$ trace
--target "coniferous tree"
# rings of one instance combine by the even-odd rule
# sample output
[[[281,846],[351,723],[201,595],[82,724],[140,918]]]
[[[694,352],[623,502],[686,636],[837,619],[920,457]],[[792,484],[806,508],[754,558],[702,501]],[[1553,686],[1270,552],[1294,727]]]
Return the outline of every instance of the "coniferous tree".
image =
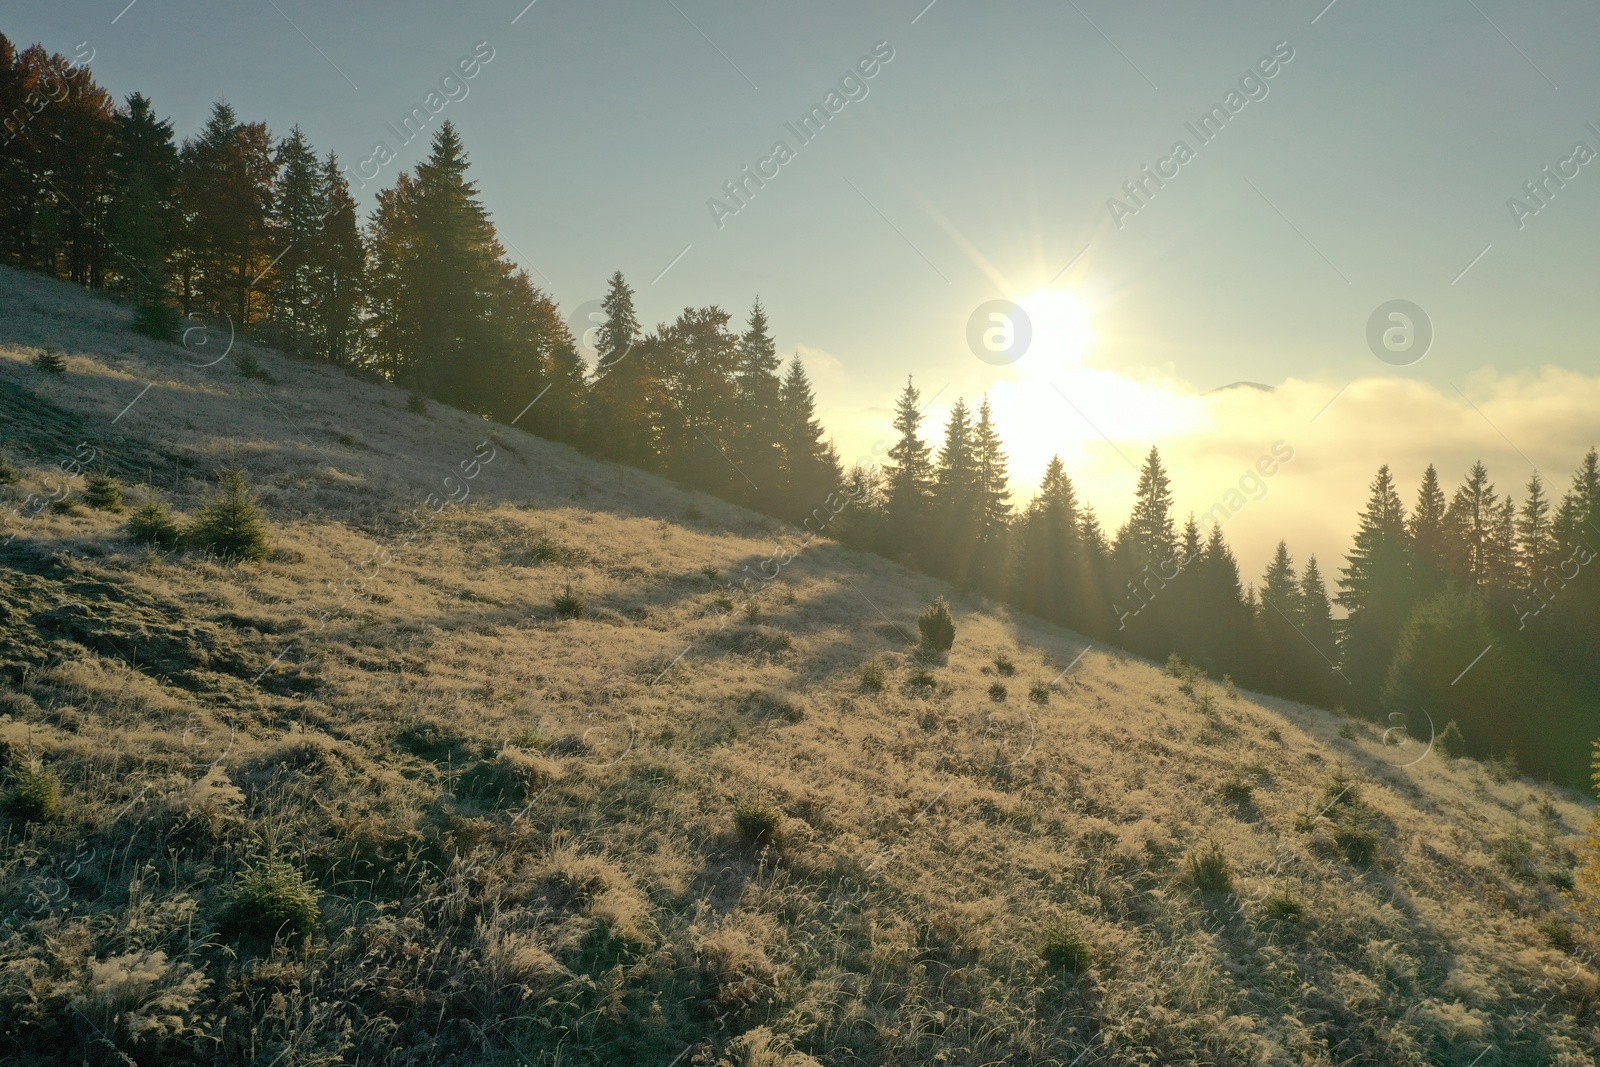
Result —
[[[1316,557],[1311,555],[1300,578],[1297,623],[1311,653],[1305,660],[1309,671],[1298,682],[1297,699],[1323,707],[1332,706],[1338,689],[1345,683],[1336,671],[1338,653],[1337,632],[1326,587]]]
[[[603,320],[597,333],[597,359],[591,396],[592,403],[591,432],[596,450],[608,458],[645,465],[654,461],[655,429],[651,416],[655,406],[655,385],[652,370],[657,344],[644,345],[634,307],[634,293],[619,270],[608,281],[608,291],[602,302]]]
[[[737,414],[729,446],[730,454],[757,486],[770,487],[744,498],[751,503],[769,508],[781,504],[782,494],[773,491],[782,481],[783,452],[780,440],[784,428],[780,409],[780,365],[765,309],[758,298],[752,307],[745,330],[738,342],[738,364],[735,374]]]
[[[1527,485],[1527,497],[1517,518],[1516,535],[1521,580],[1527,585],[1536,586],[1554,559],[1558,546],[1553,532],[1550,502],[1545,494],[1541,476],[1536,470]]]
[[[1254,612],[1243,587],[1237,562],[1223,535],[1222,526],[1212,525],[1198,562],[1192,566],[1201,602],[1201,613],[1196,619],[1181,622],[1195,626],[1198,650],[1196,661],[1208,670],[1217,673],[1248,674],[1253,662],[1253,644]]]
[[[493,407],[495,343],[498,339],[492,324],[496,299],[503,291],[507,268],[493,225],[477,197],[477,188],[467,177],[469,162],[453,123],[446,120],[433,135],[428,158],[416,166],[415,231],[420,253],[412,267],[416,275],[411,294],[419,356],[416,385],[442,401],[471,410],[486,412]]]
[[[797,355],[790,360],[788,370],[781,384],[779,407],[782,482],[787,500],[780,514],[795,521],[826,505],[827,496],[839,488],[843,476],[835,449],[824,437],[823,427],[817,418],[812,387]]]
[[[658,436],[656,449],[660,461],[668,474],[733,500],[760,487],[733,461],[727,450],[735,405],[734,369],[738,360],[737,337],[728,329],[730,315],[719,307],[685,308],[674,322],[656,330],[655,365]]]
[[[272,239],[277,250],[263,280],[270,294],[270,315],[284,343],[305,354],[313,349],[318,316],[317,299],[321,286],[316,267],[328,208],[328,194],[319,160],[298,124],[278,145],[275,160],[277,175],[272,208]]]
[[[981,521],[971,414],[963,399],[959,397],[952,407],[946,426],[944,442],[938,454],[934,475],[935,539],[929,559],[935,571],[953,581],[964,584],[968,579],[973,561],[972,549],[979,534]]]
[[[1430,463],[1424,473],[1415,507],[1407,522],[1408,535],[1414,555],[1416,588],[1419,595],[1426,595],[1442,587],[1452,569],[1447,526],[1448,504],[1438,478],[1436,467]]]
[[[314,307],[313,336],[316,347],[324,359],[339,365],[352,366],[365,360],[363,309],[367,282],[367,253],[359,228],[356,205],[336,158],[331,152],[323,164],[321,178],[325,215],[320,221],[319,237],[313,249]]]
[[[1080,519],[1076,491],[1058,455],[1051,458],[1037,493],[1019,519],[1016,537],[1018,548],[1014,596],[1024,610],[1067,625],[1076,625],[1084,613],[1083,555],[1080,549],[1078,526]]]
[[[929,538],[933,493],[933,472],[929,449],[919,435],[922,417],[919,394],[909,378],[897,400],[892,428],[900,435],[887,454],[891,462],[885,470],[886,488],[885,513],[886,550],[895,558],[921,560]]]
[[[1257,623],[1261,642],[1261,683],[1272,691],[1285,695],[1296,695],[1303,672],[1303,638],[1298,627],[1303,612],[1300,586],[1286,542],[1279,540],[1273,557],[1262,577]]]
[[[1473,585],[1485,585],[1491,582],[1496,564],[1495,528],[1499,511],[1499,497],[1482,461],[1474,463],[1462,485],[1452,497],[1445,521],[1447,556],[1454,573]]]
[[[980,405],[977,419],[972,428],[973,486],[978,538],[973,548],[974,557],[972,579],[977,587],[996,596],[1003,590],[1012,510],[1009,500],[1007,461],[999,435],[994,425],[991,407],[985,396]]]
[[[275,252],[270,245],[275,165],[270,134],[264,124],[242,124],[229,104],[218,102],[199,135],[185,142],[181,156],[180,200],[182,204],[180,274],[185,313],[227,313],[239,327],[249,323],[266,304],[256,284]]]
[[[1351,687],[1350,698],[1364,710],[1375,713],[1396,640],[1414,602],[1413,576],[1404,507],[1397,493],[1389,467],[1384,464],[1375,476],[1341,580],[1336,602],[1348,612],[1341,633],[1341,661]]]
[[[388,379],[415,392],[421,386],[421,328],[415,311],[420,278],[419,263],[424,248],[416,223],[416,207],[419,185],[409,174],[401,173],[394,186],[379,192],[372,220],[370,238],[370,269],[367,275],[365,293],[373,327],[367,340],[371,363]]]

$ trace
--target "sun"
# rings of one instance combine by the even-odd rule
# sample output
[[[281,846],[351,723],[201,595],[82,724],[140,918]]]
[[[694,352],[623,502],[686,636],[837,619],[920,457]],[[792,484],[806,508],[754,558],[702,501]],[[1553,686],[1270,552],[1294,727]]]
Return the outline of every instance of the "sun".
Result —
[[[1093,344],[1094,338],[1089,307],[1079,294],[1069,289],[1042,288],[1018,299],[1017,303],[1027,315],[1032,332],[1029,348],[1021,362],[1029,364],[1032,371],[1047,373],[1082,364]]]

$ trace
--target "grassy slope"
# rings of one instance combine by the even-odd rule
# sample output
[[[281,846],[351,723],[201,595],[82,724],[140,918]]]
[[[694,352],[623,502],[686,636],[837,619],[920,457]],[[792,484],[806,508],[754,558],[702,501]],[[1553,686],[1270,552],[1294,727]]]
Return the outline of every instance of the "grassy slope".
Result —
[[[242,568],[130,546],[118,514],[42,512],[0,554],[0,727],[14,776],[36,756],[64,783],[61,815],[45,824],[0,823],[0,1059],[177,1060],[251,1062],[745,1063],[1460,1063],[1595,1063],[1597,975],[1544,935],[1591,809],[1579,799],[1466,762],[1395,745],[1327,713],[1167,672],[1082,638],[821,540],[804,548],[760,594],[727,610],[720,584],[798,541],[772,521],[500,426],[466,503],[431,515],[422,502],[484,442],[491,426],[455,411],[408,412],[402,392],[257,350],[272,383],[246,381],[234,365],[131,335],[126,310],[64,285],[0,269],[0,418],[23,484],[0,491],[19,502],[84,441],[129,482],[149,477],[179,510],[193,512],[215,467],[243,465],[273,523],[274,558]],[[225,885],[267,855],[289,860],[317,883],[322,915],[309,945],[254,956],[217,932]],[[957,644],[924,688],[904,638],[922,605],[943,591],[956,607]],[[1186,882],[1185,856],[1209,840],[1228,856],[1234,891],[1202,893]],[[1094,961],[1076,977],[1045,966],[1039,948],[1062,928],[1087,941]],[[551,599],[568,585],[588,603],[584,619],[556,620]],[[68,354],[69,373],[48,377],[28,362],[47,343]],[[887,668],[883,692],[862,688],[861,665],[874,656]],[[774,844],[762,851],[740,838],[749,828],[775,818]]]

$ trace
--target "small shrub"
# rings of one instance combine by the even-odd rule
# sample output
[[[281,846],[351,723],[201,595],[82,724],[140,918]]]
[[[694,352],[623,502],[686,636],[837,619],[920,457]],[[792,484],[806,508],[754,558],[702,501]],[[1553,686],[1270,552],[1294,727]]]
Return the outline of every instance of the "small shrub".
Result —
[[[1339,736],[1343,739],[1352,741],[1357,740],[1361,737],[1364,732],[1361,726],[1352,721],[1342,725],[1338,732]]]
[[[1286,888],[1280,888],[1273,891],[1263,902],[1263,924],[1270,926],[1288,926],[1299,925],[1305,916],[1305,908],[1302,902]]]
[[[697,505],[691,503],[685,509],[684,514],[685,518],[691,521],[698,521],[704,517],[703,513]]]
[[[16,484],[19,479],[19,473],[4,451],[0,449],[0,484]]]
[[[95,509],[110,512],[121,512],[123,508],[121,490],[115,479],[102,470],[87,476],[85,489],[82,495],[84,503]]]
[[[1185,878],[1195,888],[1203,892],[1229,892],[1233,884],[1231,865],[1222,849],[1214,841],[1188,854],[1185,861]]]
[[[360,440],[348,433],[342,433],[338,435],[337,440],[340,445],[347,448],[356,448],[361,446]]]
[[[763,847],[774,842],[781,822],[781,814],[776,807],[758,797],[737,802],[734,812],[734,826],[740,841],[748,847]]]
[[[183,539],[182,530],[165,505],[151,498],[135,510],[129,518],[128,527],[129,539],[136,543],[147,545],[165,550],[172,550],[181,546]]]
[[[1554,916],[1550,916],[1538,924],[1538,931],[1550,947],[1565,953],[1572,953],[1577,948],[1577,941],[1571,926]]]
[[[988,694],[991,700],[997,702],[1001,702],[1005,701],[1008,692],[1006,686],[998,681],[989,686],[988,690]]]
[[[725,613],[731,612],[735,608],[735,603],[732,597],[725,595],[720,595],[713,600],[713,606]]]
[[[881,661],[875,656],[865,662],[861,669],[861,688],[870,692],[881,692],[885,689],[887,681],[887,673]]]
[[[1354,866],[1363,867],[1370,866],[1377,858],[1380,844],[1378,836],[1371,827],[1369,819],[1363,811],[1354,810],[1344,814],[1336,823],[1333,836],[1334,842],[1345,859]]]
[[[1045,705],[1049,703],[1050,695],[1050,686],[1040,683],[1031,686],[1029,692],[1029,698],[1034,702],[1041,705]]]
[[[572,591],[569,583],[562,593],[557,595],[553,601],[553,608],[558,618],[571,619],[577,619],[582,617],[586,609],[586,605],[583,599]]]
[[[937,681],[934,675],[926,669],[917,669],[908,679],[906,684],[912,688],[932,689],[937,687]]]
[[[995,656],[993,663],[997,672],[1003,676],[1013,676],[1016,672],[1016,668],[1014,662],[1004,655]]]
[[[1093,959],[1092,946],[1076,925],[1066,921],[1059,921],[1046,930],[1040,952],[1047,966],[1054,970],[1067,974],[1076,975],[1088,969]]]
[[[716,567],[709,565],[701,567],[700,571],[706,578],[714,582],[720,577],[720,572]]]
[[[46,347],[35,356],[32,362],[35,367],[47,373],[56,374],[64,374],[67,368],[65,360],[54,348]]]
[[[78,514],[78,503],[69,498],[62,498],[50,502],[50,511],[55,514],[69,515]]]
[[[407,411],[424,416],[428,413],[428,402],[426,396],[419,391],[414,391],[409,394],[406,404]]]
[[[4,805],[6,813],[16,819],[26,822],[42,822],[53,818],[60,810],[60,784],[56,774],[34,761],[12,775],[13,783],[5,796]]]
[[[759,605],[753,600],[746,604],[743,613],[744,620],[747,624],[754,625],[760,622],[762,615]]]
[[[1452,719],[1435,740],[1435,747],[1446,759],[1453,759],[1460,758],[1465,752],[1465,739],[1456,722]]]
[[[1224,799],[1236,803],[1243,804],[1252,801],[1254,785],[1241,774],[1235,772],[1230,774],[1225,778],[1220,787],[1220,793]]]
[[[279,861],[268,861],[259,865],[247,867],[230,886],[223,890],[224,905],[219,922],[219,931],[228,939],[270,942],[280,939],[303,940],[310,936],[320,915],[315,887],[292,865]]]
[[[933,653],[948,652],[953,645],[955,630],[954,621],[947,603],[941,595],[918,619],[918,626],[923,647]]]
[[[270,553],[266,539],[267,525],[264,514],[254,502],[241,471],[235,468],[228,468],[219,473],[218,490],[197,515],[187,534],[187,539],[200,549],[226,559],[240,561],[260,561]]]
[[[1505,755],[1492,757],[1486,762],[1486,767],[1491,778],[1497,783],[1504,784],[1520,778],[1520,768],[1514,752],[1509,750]]]
[[[1276,743],[1282,743],[1283,739],[1281,730],[1276,727],[1272,727],[1267,730],[1264,735],[1267,739]]]
[[[241,376],[249,380],[270,381],[270,377],[262,367],[253,353],[246,351],[240,355],[236,363],[236,367]]]

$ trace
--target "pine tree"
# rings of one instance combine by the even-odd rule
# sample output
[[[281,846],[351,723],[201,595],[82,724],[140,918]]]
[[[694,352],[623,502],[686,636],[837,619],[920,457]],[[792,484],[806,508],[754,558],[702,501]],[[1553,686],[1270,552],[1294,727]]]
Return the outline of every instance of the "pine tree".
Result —
[[[634,309],[634,293],[619,270],[608,281],[608,291],[602,303],[604,319],[597,333],[597,356],[591,399],[593,407],[591,430],[594,448],[605,457],[648,466],[655,462],[655,426],[653,419],[656,387],[653,370],[658,343],[644,344]]]
[[[752,307],[746,329],[739,339],[737,368],[735,374],[737,410],[729,453],[757,486],[771,487],[781,484],[783,455],[780,439],[783,424],[780,409],[780,366],[765,310],[758,298]],[[745,498],[753,503],[770,507],[781,504],[770,488]]]
[[[442,401],[470,410],[488,412],[494,405],[495,332],[492,326],[493,307],[510,271],[489,217],[479,201],[476,186],[467,177],[469,162],[453,123],[446,120],[433,135],[428,158],[416,167],[415,231],[420,251],[412,267],[416,275],[409,312],[415,319],[420,361],[416,384]]]
[[[887,454],[891,462],[885,470],[886,483],[885,526],[887,542],[883,549],[895,558],[918,560],[923,558],[928,524],[932,509],[933,474],[929,448],[919,436],[921,420],[920,395],[909,378],[897,400],[892,428],[900,435]]]
[[[795,521],[826,505],[827,497],[841,486],[843,474],[833,445],[825,439],[823,427],[817,418],[813,391],[799,357],[790,359],[788,370],[781,384],[779,403],[779,420],[782,470],[787,502],[780,514]]]
[[[1569,554],[1573,548],[1581,544],[1600,546],[1600,454],[1592,447],[1586,454],[1579,469],[1574,475],[1570,489],[1563,499],[1553,524],[1553,530],[1564,554]]]
[[[1452,498],[1445,522],[1447,552],[1453,571],[1476,586],[1490,583],[1494,567],[1495,545],[1495,525],[1499,508],[1499,497],[1484,465],[1480,460],[1472,466],[1465,481]]]
[[[1020,518],[1016,535],[1018,547],[1015,599],[1025,610],[1071,626],[1082,614],[1085,591],[1082,580],[1083,559],[1078,536],[1079,513],[1076,492],[1058,455],[1053,457],[1048,465],[1038,491]]]
[[[1435,466],[1430,463],[1424,473],[1416,505],[1408,521],[1408,535],[1415,557],[1415,581],[1419,593],[1424,595],[1441,587],[1451,569],[1448,542],[1447,520],[1448,504],[1439,481]]]
[[[174,235],[178,158],[171,122],[157,119],[149,100],[135,92],[112,118],[113,134],[112,162],[114,185],[105,223],[111,254],[108,259],[111,287],[133,295],[140,330],[165,340],[174,338],[178,320],[169,302],[168,259]]]
[[[973,549],[981,529],[971,414],[963,399],[959,397],[952,407],[946,426],[944,442],[938,454],[935,472],[935,539],[929,563],[935,572],[959,583],[967,581],[973,561]]]
[[[367,253],[360,231],[356,205],[336,157],[331,152],[323,164],[321,180],[326,215],[320,220],[319,238],[313,248],[312,268],[315,290],[315,314],[312,329],[315,345],[324,358],[337,365],[352,366],[365,360],[363,314],[367,280]]]
[[[1375,476],[1341,580],[1336,602],[1348,612],[1342,629],[1341,654],[1345,674],[1353,690],[1350,697],[1364,710],[1375,713],[1392,650],[1415,599],[1405,513],[1388,466],[1384,464]]]
[[[760,488],[728,455],[735,404],[734,370],[738,359],[737,338],[728,328],[730,315],[715,305],[701,308],[685,308],[674,322],[657,330],[658,346],[654,348],[655,417],[658,430],[656,452],[665,470],[672,476],[734,500]]]
[[[1332,706],[1338,689],[1344,684],[1335,671],[1338,656],[1337,631],[1324,581],[1316,557],[1311,555],[1300,578],[1297,623],[1310,653],[1305,660],[1307,670],[1299,680],[1298,699],[1322,707]]]
[[[312,350],[318,317],[317,298],[321,287],[316,268],[325,218],[328,213],[328,192],[317,156],[298,125],[278,145],[275,161],[278,176],[274,192],[272,215],[272,238],[277,251],[264,279],[270,295],[270,316],[279,329],[288,336],[281,339],[302,354]]]
[[[1254,661],[1254,613],[1245,595],[1236,559],[1224,538],[1222,526],[1212,525],[1198,563],[1194,564],[1193,573],[1201,599],[1200,615],[1192,619],[1179,620],[1179,624],[1193,628],[1199,653],[1196,661],[1210,672],[1246,675]]]
[[[392,187],[379,192],[370,230],[370,268],[364,288],[373,328],[367,340],[372,363],[390,380],[415,392],[421,383],[421,346],[420,323],[415,310],[418,302],[417,289],[421,281],[419,266],[424,247],[416,223],[418,184],[409,174],[401,173]]]
[[[1125,532],[1125,539],[1129,548],[1128,565],[1131,572],[1139,573],[1147,566],[1155,567],[1172,558],[1176,546],[1171,511],[1173,500],[1170,480],[1162,464],[1158,449],[1153,446],[1146,458],[1136,487],[1135,502]]]
[[[1557,546],[1552,527],[1550,502],[1546,496],[1540,474],[1536,471],[1527,483],[1527,496],[1517,520],[1516,529],[1517,547],[1521,578],[1526,585],[1536,586],[1555,558]]]
[[[241,471],[236,468],[229,468],[220,472],[218,486],[212,497],[197,515],[187,537],[196,547],[226,559],[241,561],[256,561],[266,558],[268,552],[266,519],[252,498]]]
[[[974,468],[974,486],[978,539],[975,547],[973,579],[977,587],[988,593],[999,595],[1004,585],[1012,513],[1006,458],[1000,438],[994,425],[991,407],[986,396],[981,403],[972,431],[972,444]]]
[[[256,282],[275,253],[270,244],[275,165],[270,134],[264,124],[243,124],[229,105],[218,102],[198,137],[185,142],[181,155],[180,202],[183,206],[180,264],[185,312],[228,313],[239,327],[249,323],[265,303]]]
[[[1262,642],[1262,681],[1275,692],[1292,696],[1296,694],[1304,660],[1299,620],[1303,613],[1300,586],[1286,542],[1279,540],[1272,560],[1263,575],[1257,620]]]

